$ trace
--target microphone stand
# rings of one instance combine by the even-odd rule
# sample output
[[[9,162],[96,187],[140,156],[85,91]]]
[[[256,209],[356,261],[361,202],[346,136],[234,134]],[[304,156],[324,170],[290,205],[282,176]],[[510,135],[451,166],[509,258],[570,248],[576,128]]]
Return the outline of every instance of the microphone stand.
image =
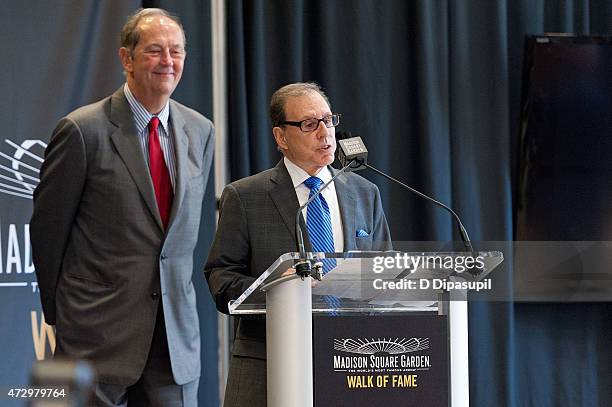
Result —
[[[412,192],[417,195],[434,203],[448,211],[454,218],[457,224],[460,236],[467,251],[468,251],[472,254],[476,253],[475,252],[470,239],[466,230],[459,217],[451,208],[439,201],[426,195],[415,189],[390,176],[366,163],[362,163],[365,167],[390,180],[395,183],[396,183]]]

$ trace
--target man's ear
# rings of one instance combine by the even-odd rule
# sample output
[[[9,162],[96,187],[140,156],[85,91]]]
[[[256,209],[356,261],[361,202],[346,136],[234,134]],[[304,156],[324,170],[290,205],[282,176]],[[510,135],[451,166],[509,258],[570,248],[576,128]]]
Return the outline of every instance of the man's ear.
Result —
[[[273,128],[273,134],[278,147],[282,150],[287,150],[288,148],[285,135],[284,134],[284,130],[280,127],[278,126]]]
[[[124,47],[120,47],[118,53],[119,51],[119,56],[123,67],[125,71],[126,72],[131,73],[133,70],[133,63],[131,51],[128,48]]]

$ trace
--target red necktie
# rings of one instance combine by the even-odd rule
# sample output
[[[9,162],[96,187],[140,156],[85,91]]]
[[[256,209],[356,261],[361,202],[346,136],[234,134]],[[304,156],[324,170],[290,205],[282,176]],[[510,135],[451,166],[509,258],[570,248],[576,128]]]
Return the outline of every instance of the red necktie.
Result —
[[[153,117],[149,124],[149,161],[150,171],[158,207],[163,225],[166,230],[168,224],[173,197],[173,191],[169,173],[160,144],[158,131],[159,117]]]

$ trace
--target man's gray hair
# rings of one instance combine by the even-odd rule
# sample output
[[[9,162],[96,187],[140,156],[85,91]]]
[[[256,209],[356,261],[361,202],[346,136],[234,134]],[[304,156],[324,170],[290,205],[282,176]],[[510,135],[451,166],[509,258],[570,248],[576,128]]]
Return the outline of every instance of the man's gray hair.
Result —
[[[132,54],[139,41],[140,37],[140,31],[138,27],[138,24],[142,18],[159,15],[166,17],[175,22],[180,28],[183,34],[184,42],[186,46],[186,38],[184,30],[179,17],[161,8],[141,8],[136,10],[133,14],[129,15],[121,31],[120,40],[121,42],[121,46],[127,48]]]
[[[271,98],[270,105],[270,118],[273,127],[279,126],[280,123],[286,120],[284,108],[287,100],[290,97],[298,97],[313,93],[317,93],[321,95],[331,109],[331,106],[327,96],[319,85],[313,82],[308,82],[304,83],[294,83],[286,85],[275,91]]]

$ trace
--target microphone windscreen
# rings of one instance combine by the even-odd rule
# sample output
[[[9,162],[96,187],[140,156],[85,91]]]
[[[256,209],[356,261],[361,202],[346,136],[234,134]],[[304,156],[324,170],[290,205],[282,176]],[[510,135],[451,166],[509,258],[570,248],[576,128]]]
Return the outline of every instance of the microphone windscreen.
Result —
[[[357,136],[338,140],[338,144],[337,153],[340,164],[344,167],[352,160],[356,161],[346,171],[357,171],[366,168],[368,151],[361,138]]]

